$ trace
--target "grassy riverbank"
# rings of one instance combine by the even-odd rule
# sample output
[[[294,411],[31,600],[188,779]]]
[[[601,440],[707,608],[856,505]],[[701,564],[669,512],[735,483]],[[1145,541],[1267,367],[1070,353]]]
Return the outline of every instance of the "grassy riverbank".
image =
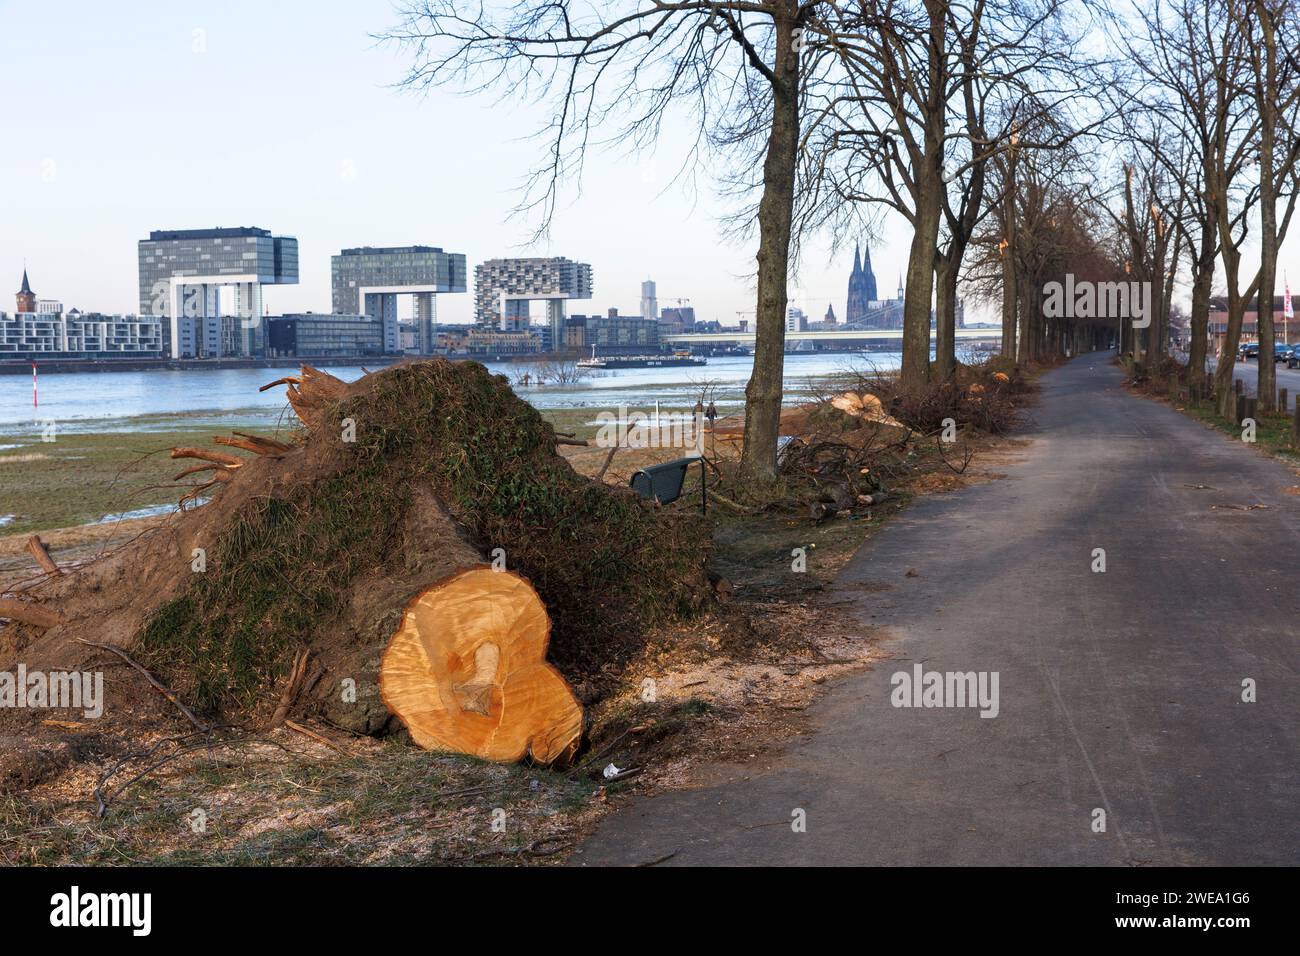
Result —
[[[186,415],[171,418],[151,417],[147,431],[131,420],[129,432],[114,429],[121,422],[106,422],[104,430],[78,433],[56,432],[54,441],[43,441],[39,434],[3,440],[12,447],[0,451],[0,536],[76,526],[111,519],[116,516],[174,504],[180,493],[172,477],[185,467],[168,457],[170,448],[180,446],[213,447],[213,436],[230,434],[230,428],[192,424]],[[545,413],[559,431],[572,432],[584,437],[594,434],[595,428],[585,424],[596,417],[593,410],[565,410]]]
[[[167,450],[176,445],[212,446],[212,437],[223,432],[215,428],[182,428],[176,430],[126,433],[97,432],[59,435],[52,441],[8,441],[19,446],[0,453],[0,521],[9,516],[0,533],[13,534],[79,525],[176,501],[176,489],[167,486],[180,467],[168,457]]]

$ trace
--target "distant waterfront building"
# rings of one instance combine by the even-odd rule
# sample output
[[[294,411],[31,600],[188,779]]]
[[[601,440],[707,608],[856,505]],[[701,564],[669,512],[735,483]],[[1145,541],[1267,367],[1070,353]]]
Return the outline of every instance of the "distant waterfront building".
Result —
[[[451,356],[458,355],[467,355],[467,336],[469,331],[478,326],[458,324],[443,324],[438,326],[435,347],[436,354]],[[404,329],[403,336],[409,335]]]
[[[562,341],[567,301],[571,299],[590,299],[593,289],[591,265],[561,257],[546,258],[517,258],[489,260],[475,267],[475,321],[481,325],[495,327],[505,331],[526,331],[529,324],[529,303],[535,299],[547,302],[547,320],[552,342]]]
[[[658,320],[659,316],[659,309],[657,299],[655,281],[648,279],[641,284],[641,315],[645,318]]]
[[[829,328],[834,327],[837,323],[837,319],[833,309],[833,305],[828,304],[828,308],[823,321],[825,326]]]
[[[331,259],[332,309],[337,314],[363,314],[382,320],[397,321],[397,299],[399,295],[411,295],[413,299],[414,349],[422,354],[432,354],[437,345],[436,324],[437,320],[436,295],[440,293],[462,293],[466,291],[467,275],[466,257],[462,254],[446,252],[440,247],[418,245],[399,247],[361,247],[345,249]]]
[[[17,309],[14,315],[0,313],[0,359],[58,359],[132,357],[141,358],[160,357],[162,349],[162,325],[160,317],[83,313],[75,309],[65,314],[61,302],[51,299],[37,299],[24,268],[21,286],[16,298]]]
[[[786,332],[802,332],[807,331],[808,325],[807,315],[803,310],[797,307],[791,307],[787,309],[786,324]]]
[[[869,248],[862,254],[860,247],[855,246],[854,267],[849,279],[844,329],[901,329],[903,325],[904,292],[901,278],[896,299],[889,300],[878,298],[877,280],[872,268]],[[832,308],[828,308],[824,328],[829,328],[838,325]],[[959,303],[958,310],[958,323],[962,321],[964,314]]]
[[[0,312],[0,359],[26,359],[161,358],[163,343],[161,316],[109,315],[73,311],[67,314],[26,312],[10,315]]]
[[[398,324],[395,317],[382,319],[366,315],[298,313],[267,318],[266,357],[360,357],[393,354],[401,350]]]
[[[567,348],[580,350],[589,355],[594,345],[597,355],[626,354],[637,354],[658,351],[660,342],[660,325],[658,321],[641,316],[621,316],[616,309],[609,309],[607,316],[595,316],[575,315],[565,322],[563,342]]]
[[[248,227],[188,230],[156,230],[138,244],[140,313],[163,317],[169,353],[174,358],[259,355],[264,345],[262,285],[298,283],[298,247],[296,238],[273,236],[268,230]],[[222,306],[221,291],[233,288],[233,304],[227,308]]]
[[[20,290],[16,294],[16,312],[20,314],[36,312],[36,296],[31,290],[26,269],[24,268]]]
[[[696,322],[694,307],[687,306],[679,306],[677,307],[666,307],[660,310],[658,320],[661,334],[665,335],[690,333],[694,331]]]
[[[487,360],[496,357],[539,353],[543,346],[541,335],[532,331],[505,331],[483,326],[476,326],[465,333],[463,341],[464,351],[469,355]]]
[[[869,247],[864,261],[860,254],[859,247],[855,244],[854,267],[849,279],[847,303],[845,317],[846,324],[850,326],[865,325],[872,310],[871,303],[878,300],[876,279],[871,266]]]

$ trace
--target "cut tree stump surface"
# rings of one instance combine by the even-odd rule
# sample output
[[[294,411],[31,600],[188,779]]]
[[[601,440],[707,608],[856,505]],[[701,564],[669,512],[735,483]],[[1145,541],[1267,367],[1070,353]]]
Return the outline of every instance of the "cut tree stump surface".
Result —
[[[567,761],[576,752],[583,726],[583,713],[566,682],[545,658],[551,626],[546,607],[526,579],[511,572],[475,567],[437,583],[412,600],[382,659],[379,684],[385,704],[403,721],[415,743],[425,749],[462,752],[493,761],[514,762],[529,754],[542,765]]]

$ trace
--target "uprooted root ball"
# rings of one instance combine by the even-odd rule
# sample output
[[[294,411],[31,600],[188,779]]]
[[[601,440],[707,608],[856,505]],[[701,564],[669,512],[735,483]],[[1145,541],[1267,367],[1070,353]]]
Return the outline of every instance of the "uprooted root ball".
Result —
[[[549,658],[569,680],[586,681],[632,657],[650,627],[700,607],[710,593],[704,568],[709,529],[694,515],[653,508],[626,489],[611,488],[578,475],[555,450],[555,431],[498,376],[476,363],[432,359],[366,375],[317,408],[291,451],[250,460],[203,506],[185,513],[116,557],[114,574],[87,572],[49,585],[43,597],[74,610],[70,622],[34,641],[69,639],[68,628],[84,633],[101,593],[118,618],[139,623],[133,653],[194,705],[209,711],[247,710],[274,704],[275,684],[303,649],[312,650],[315,668],[307,687],[325,717],[350,728],[373,733],[389,719],[375,688],[379,655],[412,595],[456,569],[496,559],[531,581],[554,622]],[[140,590],[123,599],[117,588],[126,579],[137,581]],[[189,561],[196,547],[205,551],[201,573]],[[349,679],[359,700],[346,700]]]

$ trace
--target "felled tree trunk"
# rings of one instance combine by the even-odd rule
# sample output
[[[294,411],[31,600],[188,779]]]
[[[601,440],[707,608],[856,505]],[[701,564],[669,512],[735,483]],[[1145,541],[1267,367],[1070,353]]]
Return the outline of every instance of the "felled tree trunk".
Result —
[[[511,572],[477,568],[461,572],[428,588],[411,602],[382,659],[379,690],[386,705],[406,726],[416,744],[427,749],[460,752],[495,761],[514,762],[529,754],[541,765],[568,761],[577,750],[583,726],[583,712],[563,678],[545,659],[551,623],[544,604],[526,580]]]

